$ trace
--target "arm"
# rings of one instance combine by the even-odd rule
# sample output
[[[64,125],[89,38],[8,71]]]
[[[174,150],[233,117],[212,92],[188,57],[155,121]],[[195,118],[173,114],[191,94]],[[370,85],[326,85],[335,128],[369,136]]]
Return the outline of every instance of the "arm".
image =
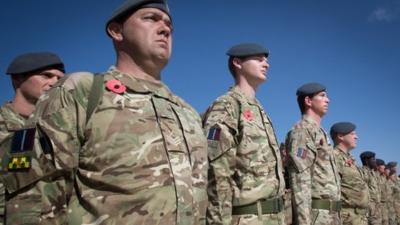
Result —
[[[290,184],[292,191],[293,208],[294,220],[301,225],[307,225],[311,224],[312,214],[312,166],[315,159],[315,155],[311,141],[307,131],[302,129],[292,130],[288,135],[286,141],[286,147],[288,151],[289,158]]]
[[[236,150],[235,135],[238,133],[237,128],[237,119],[235,119],[233,111],[229,110],[230,106],[223,103],[218,103],[217,101],[209,112],[205,121],[205,125],[204,129],[208,139],[209,177],[208,189],[209,203],[207,211],[207,224],[220,225],[230,225],[232,218],[232,197],[233,193],[232,180],[232,175],[234,174]]]

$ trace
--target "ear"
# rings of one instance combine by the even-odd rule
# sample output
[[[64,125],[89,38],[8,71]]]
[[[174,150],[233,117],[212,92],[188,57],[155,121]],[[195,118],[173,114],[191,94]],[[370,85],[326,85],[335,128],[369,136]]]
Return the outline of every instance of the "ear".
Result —
[[[232,63],[234,66],[235,67],[238,69],[241,69],[242,68],[241,64],[242,66],[242,61],[238,58],[234,57],[236,58],[233,58]]]
[[[123,25],[116,22],[111,22],[107,27],[107,31],[108,33],[112,39],[118,42],[123,40],[122,29]]]
[[[310,108],[312,104],[312,97],[308,96],[306,96],[304,100],[305,105],[309,107],[307,108]]]

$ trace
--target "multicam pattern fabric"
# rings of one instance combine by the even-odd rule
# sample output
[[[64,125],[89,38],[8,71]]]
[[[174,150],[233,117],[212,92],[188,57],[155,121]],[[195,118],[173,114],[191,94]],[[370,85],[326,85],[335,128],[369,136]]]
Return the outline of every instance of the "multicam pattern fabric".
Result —
[[[232,208],[253,203],[261,199],[271,199],[283,196],[285,187],[282,169],[282,164],[279,147],[271,121],[261,105],[256,99],[249,98],[237,87],[233,87],[224,95],[218,98],[210,107],[204,118],[204,129],[208,137],[208,155],[210,162],[208,194],[210,203],[207,212],[207,223],[215,225],[220,224],[284,224],[284,213],[261,215],[232,215]],[[218,132],[218,136],[213,135]]]
[[[379,177],[379,181],[381,192],[381,200],[380,207],[382,214],[382,225],[388,225],[389,223],[389,218],[388,200],[388,191],[387,179],[385,175],[380,175]]]
[[[75,177],[74,194],[68,206],[69,214],[69,224],[107,224],[111,225],[170,224],[188,225],[205,223],[205,214],[207,203],[206,185],[207,181],[207,143],[202,130],[200,117],[188,104],[174,94],[162,83],[154,83],[134,78],[113,68],[103,74],[105,83],[111,80],[119,80],[127,89],[107,87],[95,112],[90,118],[86,118],[87,101],[93,79],[93,74],[77,74],[69,76],[65,81],[48,93],[37,106],[40,116],[39,125],[53,142],[55,161],[61,171],[73,173]]]
[[[2,141],[1,145],[2,173],[1,180],[5,183],[6,196],[6,213],[5,218],[6,224],[11,224],[15,225],[24,224],[24,225],[31,224],[61,224],[65,221],[66,209],[65,205],[66,201],[64,191],[61,187],[65,186],[65,180],[50,179],[46,176],[56,170],[49,159],[50,155],[45,155],[39,147],[39,140],[35,139],[36,145],[32,150],[16,154],[24,157],[31,157],[30,168],[21,170],[12,170],[7,167],[10,163],[10,159],[16,156],[11,151],[11,142],[14,132],[26,127],[31,123],[13,111],[8,104],[0,110],[2,119],[1,126],[1,137]],[[13,132],[8,134],[4,136],[8,132]],[[46,179],[40,180],[42,178]]]
[[[362,169],[365,178],[368,184],[369,195],[370,197],[368,215],[368,223],[371,225],[381,225],[382,223],[382,219],[380,203],[381,199],[380,180],[379,182],[380,177],[379,172],[375,170],[371,169],[370,170],[367,166],[363,166]]]
[[[388,178],[387,181],[388,196],[387,203],[388,214],[389,224],[392,225],[396,225],[396,211],[394,207],[395,202],[394,193],[395,185],[394,181],[390,178]]]
[[[334,152],[336,163],[341,180],[341,198],[342,206],[345,210],[341,212],[342,225],[351,224],[355,225],[362,224],[367,224],[367,214],[369,203],[369,192],[368,187],[365,176],[362,170],[357,166],[356,161],[350,154],[344,151],[337,147],[335,147]],[[357,212],[365,211],[365,213],[359,213]]]
[[[2,148],[0,149],[1,153],[0,154],[3,155],[5,150],[3,147],[3,141],[11,135],[12,135],[12,132],[21,128],[24,126],[26,119],[21,116],[13,110],[10,103],[5,103],[0,109],[0,141]],[[1,179],[0,180],[0,224],[4,224],[5,208],[5,188]]]
[[[394,181],[394,186],[393,193],[394,203],[394,207],[396,215],[396,225],[400,225],[400,180],[397,176]]]
[[[293,193],[294,224],[340,224],[340,220],[337,212],[326,213],[327,210],[312,209],[312,199],[320,199],[334,201],[339,201],[341,192],[340,185],[340,180],[336,166],[335,160],[333,154],[333,149],[328,140],[326,133],[311,117],[304,115],[301,121],[294,126],[287,135],[285,144],[290,160],[288,167],[290,178],[290,183]]]

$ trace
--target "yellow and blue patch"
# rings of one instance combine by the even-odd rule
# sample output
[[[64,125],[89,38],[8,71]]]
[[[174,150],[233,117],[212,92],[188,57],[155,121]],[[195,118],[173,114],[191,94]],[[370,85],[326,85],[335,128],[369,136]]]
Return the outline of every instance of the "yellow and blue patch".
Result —
[[[13,156],[9,159],[8,166],[8,170],[11,171],[19,170],[28,169],[31,167],[31,157],[29,156]]]

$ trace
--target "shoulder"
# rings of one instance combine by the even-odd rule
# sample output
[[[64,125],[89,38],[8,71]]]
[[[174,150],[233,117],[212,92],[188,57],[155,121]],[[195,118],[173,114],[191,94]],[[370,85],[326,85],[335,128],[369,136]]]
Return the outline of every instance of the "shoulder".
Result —
[[[200,120],[200,116],[198,112],[188,103],[183,99],[180,97],[176,95],[174,95],[174,97],[180,107],[186,112],[190,114],[196,116],[194,117],[197,117],[195,118]]]

